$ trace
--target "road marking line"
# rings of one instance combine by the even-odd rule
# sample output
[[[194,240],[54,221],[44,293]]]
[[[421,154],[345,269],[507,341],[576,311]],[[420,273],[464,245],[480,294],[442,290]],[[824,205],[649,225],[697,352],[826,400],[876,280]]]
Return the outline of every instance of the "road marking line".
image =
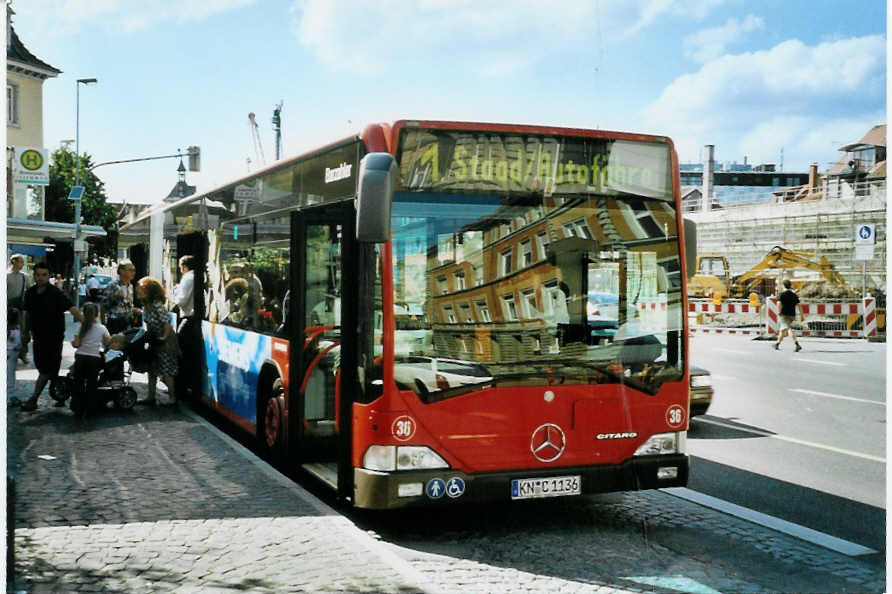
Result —
[[[860,402],[883,406],[887,406],[885,402],[869,400],[870,399],[863,399],[841,395],[834,394],[804,389],[790,389],[790,391],[795,392],[825,397]]]
[[[854,451],[816,443],[755,429],[737,426],[706,418],[700,416],[697,421],[739,431],[746,432],[765,437],[773,438],[779,440],[838,453],[870,460],[883,463],[887,461],[881,457]]]
[[[686,488],[678,487],[659,489],[663,492],[745,520],[849,556],[857,556],[877,553],[876,550],[809,528],[747,508]]]
[[[811,363],[828,365],[835,366],[846,366],[849,364],[838,362],[833,362],[818,360],[807,359],[797,358],[798,361],[806,362]]]

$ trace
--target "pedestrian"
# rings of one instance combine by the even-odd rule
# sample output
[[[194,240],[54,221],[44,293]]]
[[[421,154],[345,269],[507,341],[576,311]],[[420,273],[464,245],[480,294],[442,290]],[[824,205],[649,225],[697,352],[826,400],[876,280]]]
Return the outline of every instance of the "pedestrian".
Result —
[[[17,308],[10,307],[7,313],[7,402],[8,406],[17,406],[22,403],[15,395],[17,362],[19,358],[19,354],[23,346],[20,327],[20,312]]]
[[[780,306],[780,327],[777,341],[773,347],[778,350],[785,335],[789,333],[794,342],[796,352],[800,351],[802,348],[797,339],[793,327],[797,312],[799,312],[800,320],[804,321],[798,296],[791,288],[792,284],[789,279],[783,279],[783,285],[785,289],[779,296]]]
[[[22,405],[23,412],[36,410],[39,396],[48,382],[55,382],[60,368],[65,329],[65,311],[70,312],[76,321],[81,321],[81,315],[79,311],[63,293],[49,282],[50,274],[48,266],[42,262],[34,266],[34,276],[35,284],[25,292],[24,308],[26,315],[26,333],[30,334],[33,341],[34,364],[39,373],[32,396]]]
[[[119,278],[113,282],[105,289],[103,306],[105,317],[105,324],[111,333],[119,333],[131,326],[134,314],[134,290],[133,279],[135,275],[135,266],[128,260],[122,260],[118,265],[117,273]]]
[[[166,294],[160,282],[149,276],[142,278],[137,284],[137,297],[143,302],[147,336],[152,346],[152,356],[148,376],[148,397],[144,404],[153,405],[157,403],[156,394],[156,384],[159,377],[168,388],[169,399],[166,405],[172,406],[176,404],[175,380],[178,370],[179,349],[176,335],[171,325],[169,315],[165,308]]]
[[[186,401],[189,397],[196,398],[200,395],[201,387],[200,383],[203,351],[202,344],[200,322],[194,311],[194,278],[195,258],[191,255],[184,255],[179,260],[179,265],[182,275],[179,283],[175,286],[173,299],[174,303],[179,309],[181,320],[177,329],[177,336],[181,354],[181,360],[188,361],[191,365],[180,365],[181,373],[176,384],[181,393],[177,397]]]
[[[90,274],[87,280],[86,285],[87,290],[90,301],[97,303],[99,302],[100,294],[100,283],[96,278],[94,274]]]
[[[26,291],[33,283],[22,270],[25,263],[25,256],[21,254],[13,254],[9,260],[10,267],[7,276],[7,309],[14,308],[18,310],[23,316],[24,306],[24,296]],[[19,357],[22,362],[28,364],[28,351],[29,337],[26,332],[21,332],[22,343],[22,347],[19,352]],[[24,327],[24,320],[20,318],[20,325]]]
[[[72,374],[74,378],[71,409],[76,412],[89,410],[91,399],[95,396],[98,378],[103,362],[101,351],[101,347],[109,344],[111,336],[108,330],[99,320],[99,307],[95,303],[89,302],[84,305],[82,313],[83,320],[72,342],[72,346],[76,348]]]

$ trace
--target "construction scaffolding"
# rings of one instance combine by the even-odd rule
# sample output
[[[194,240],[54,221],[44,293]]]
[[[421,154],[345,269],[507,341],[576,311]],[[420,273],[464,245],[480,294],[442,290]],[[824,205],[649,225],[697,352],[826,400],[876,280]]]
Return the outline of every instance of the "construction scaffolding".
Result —
[[[863,285],[870,294],[886,291],[886,188],[885,179],[854,183],[837,180],[827,181],[813,189],[793,190],[798,195],[785,196],[783,192],[775,192],[766,202],[764,193],[760,202],[728,206],[706,212],[686,212],[685,216],[696,222],[698,253],[720,253],[726,256],[732,275],[742,274],[758,263],[773,246],[781,246],[788,249],[813,253],[815,261],[825,255],[849,286],[860,293]],[[876,239],[872,259],[864,261],[855,258],[855,226],[873,225]]]

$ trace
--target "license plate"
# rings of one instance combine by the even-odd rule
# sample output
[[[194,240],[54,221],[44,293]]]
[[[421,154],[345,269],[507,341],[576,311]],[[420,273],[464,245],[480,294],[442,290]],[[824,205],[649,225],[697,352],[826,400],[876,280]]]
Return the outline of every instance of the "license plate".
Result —
[[[511,499],[527,499],[575,495],[581,494],[581,475],[527,479],[512,479],[511,484]]]

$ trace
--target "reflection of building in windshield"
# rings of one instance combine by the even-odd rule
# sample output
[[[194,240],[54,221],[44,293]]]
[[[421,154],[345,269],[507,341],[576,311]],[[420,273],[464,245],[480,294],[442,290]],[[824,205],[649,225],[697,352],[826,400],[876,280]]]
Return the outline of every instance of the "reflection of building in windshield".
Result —
[[[626,337],[644,333],[667,333],[666,304],[673,274],[677,276],[678,264],[674,211],[654,201],[638,201],[634,206],[612,199],[595,200],[546,198],[541,203],[491,207],[486,215],[469,221],[446,207],[422,206],[432,216],[394,219],[405,226],[394,232],[396,302],[421,311],[433,337],[425,350],[413,353],[492,363],[506,363],[559,355],[575,343],[592,347],[619,334]],[[593,294],[608,304],[600,308],[595,321],[591,312]],[[604,229],[603,221],[609,221],[610,235]],[[642,324],[642,314],[648,315],[648,324]],[[663,303],[653,311],[650,303]],[[417,335],[411,341],[421,343]]]

